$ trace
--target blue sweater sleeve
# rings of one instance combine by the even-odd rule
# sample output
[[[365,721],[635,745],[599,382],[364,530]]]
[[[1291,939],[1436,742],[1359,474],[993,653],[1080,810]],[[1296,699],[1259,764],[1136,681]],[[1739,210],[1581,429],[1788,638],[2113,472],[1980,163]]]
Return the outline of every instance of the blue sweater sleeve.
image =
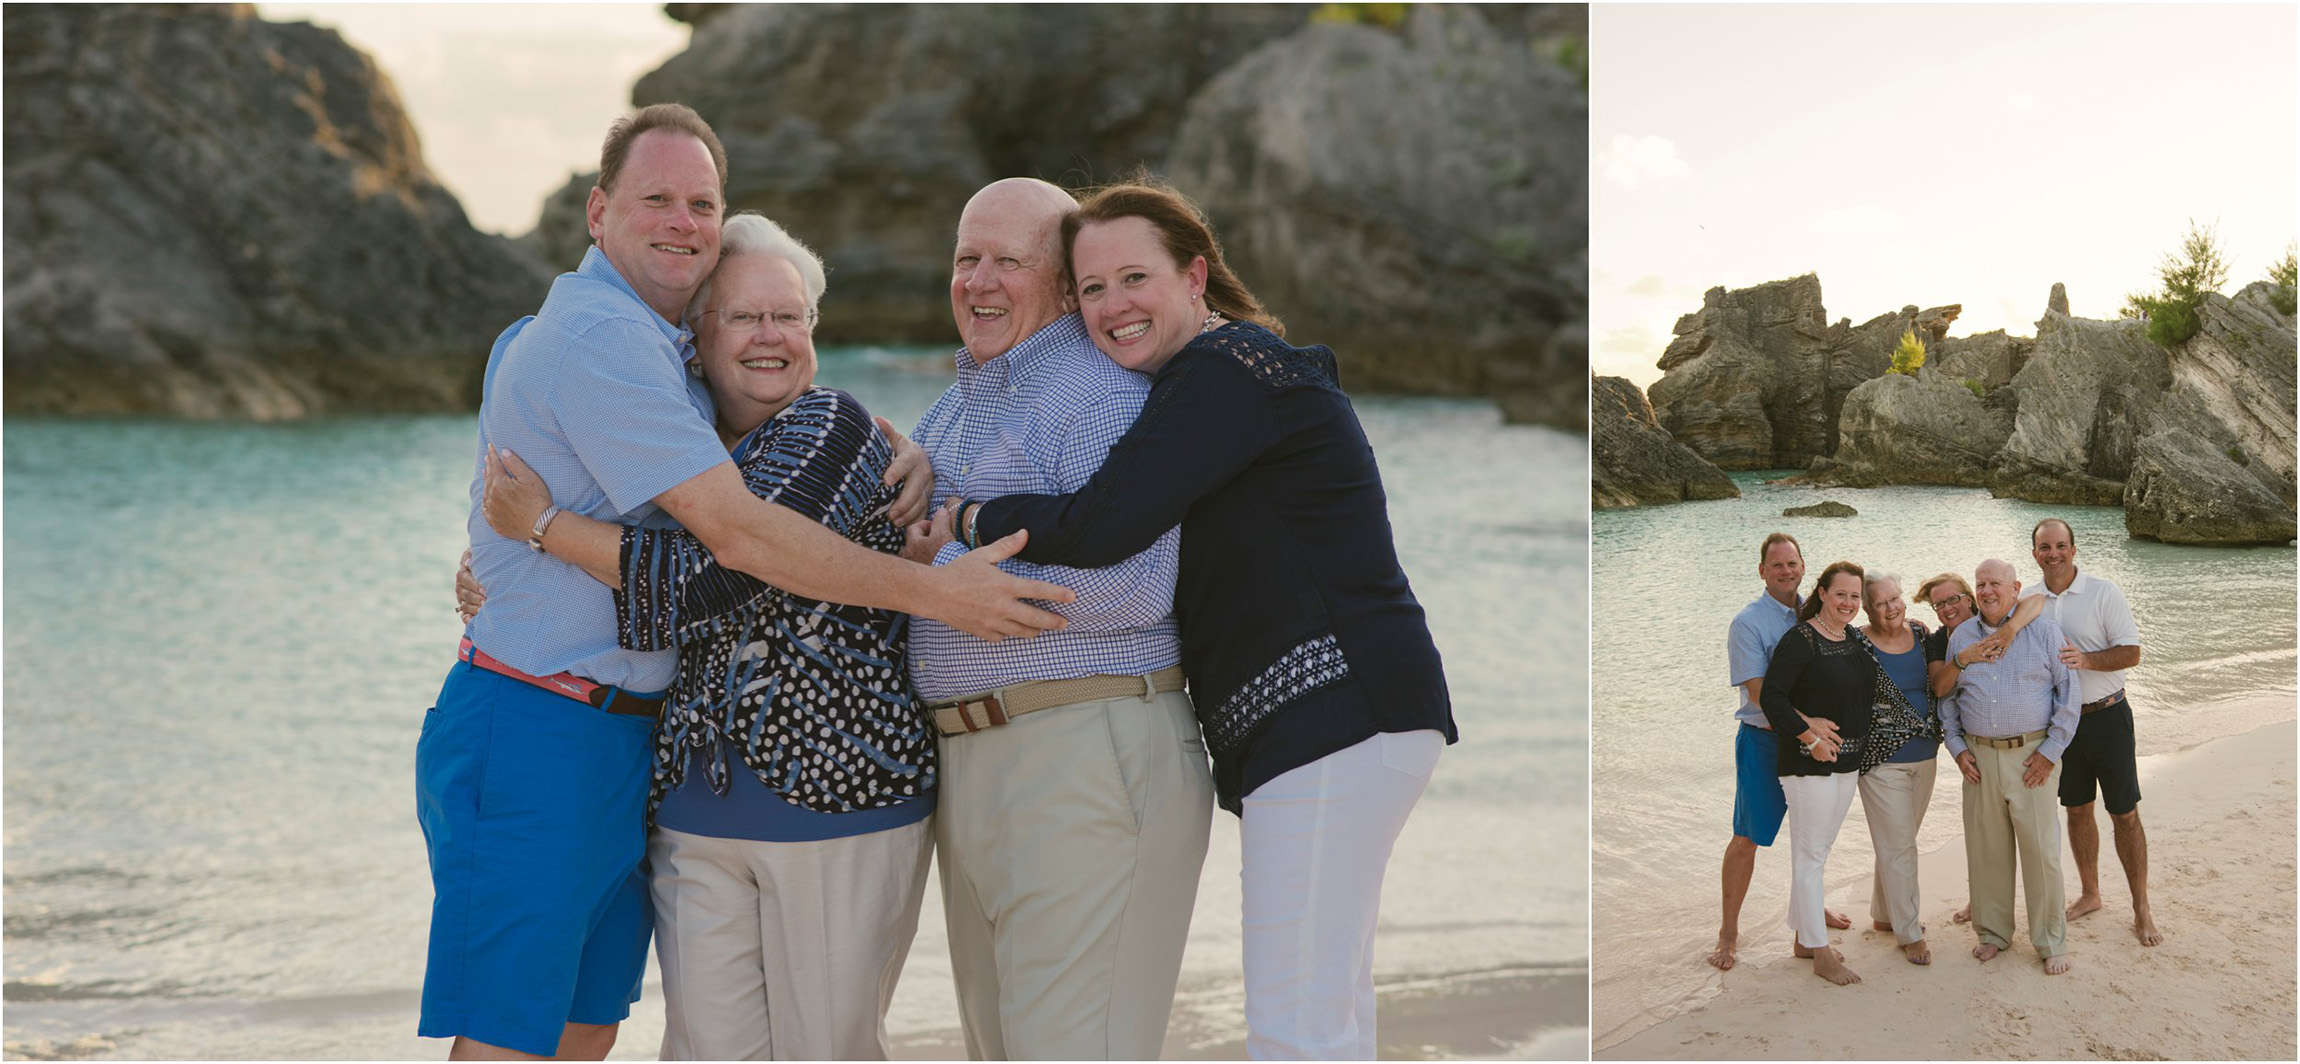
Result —
[[[1112,446],[1102,466],[1081,490],[1067,494],[1015,494],[987,502],[976,517],[977,541],[987,543],[1027,527],[1030,539],[1019,557],[1030,562],[1085,567],[1111,566],[1148,548],[1166,531],[1178,525],[1193,503],[1222,487],[1280,440],[1271,391],[1225,353],[1186,348],[1157,376],[1141,412],[1125,436]]]

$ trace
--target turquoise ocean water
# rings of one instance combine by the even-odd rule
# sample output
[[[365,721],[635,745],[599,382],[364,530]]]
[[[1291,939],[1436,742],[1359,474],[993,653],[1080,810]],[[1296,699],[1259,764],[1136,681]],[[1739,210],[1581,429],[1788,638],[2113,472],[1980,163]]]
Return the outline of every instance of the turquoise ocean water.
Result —
[[[1763,483],[1772,474],[1735,474],[1742,498],[1603,512],[1593,516],[1593,692],[1594,1036],[1601,1046],[1624,1025],[1670,1014],[1708,982],[1698,961],[1717,933],[1719,862],[1730,833],[1735,695],[1728,685],[1724,638],[1733,615],[1761,592],[1756,550],[1769,531],[1789,531],[1803,546],[1810,581],[1828,562],[1844,559],[1902,574],[1905,593],[1942,570],[1964,572],[1991,555],[2012,562],[2026,585],[2040,580],[2027,546],[2032,524],[2046,516],[2064,517],[2075,531],[2078,568],[2116,581],[2133,608],[2142,635],[2143,663],[2128,675],[2140,756],[2171,752],[2295,717],[2295,552],[2291,547],[2185,548],[2126,537],[2120,509],[2050,506],[1993,498],[1980,489],[1919,487],[1820,490]],[[1742,924],[1744,943],[1754,934],[1783,939],[1788,860],[1780,844],[1762,854]],[[1838,889],[1870,872],[1873,857],[1857,806],[1829,861],[1830,903],[1864,921],[1867,903]],[[1957,837],[1956,791],[1945,774],[1919,838],[1928,853]],[[1850,503],[1860,514],[1850,519],[1785,519],[1780,511],[1825,498]],[[1912,605],[1909,618],[1933,625],[1930,608]]]
[[[475,430],[470,416],[336,419],[285,425],[9,419],[5,426],[4,676],[5,1036],[9,1055],[361,1058],[445,1052],[412,1038],[430,894],[422,843],[413,817],[412,755],[419,722],[451,660],[458,631],[449,587],[463,532]],[[1397,851],[1387,886],[1377,971],[1384,983],[1575,969],[1586,962],[1585,439],[1501,423],[1490,403],[1370,398],[1357,404],[1382,463],[1401,553],[1443,653],[1465,742],[1449,751]],[[1210,1012],[1234,1011],[1237,958],[1236,834],[1220,813],[1184,973],[1184,994]],[[912,424],[949,378],[945,355],[864,349],[825,352],[820,383],[848,390],[902,427]],[[937,904],[932,891],[889,1027],[898,1035],[956,1026]],[[661,1001],[653,969],[634,1024]],[[652,1043],[626,1038],[616,1056],[652,1057]]]

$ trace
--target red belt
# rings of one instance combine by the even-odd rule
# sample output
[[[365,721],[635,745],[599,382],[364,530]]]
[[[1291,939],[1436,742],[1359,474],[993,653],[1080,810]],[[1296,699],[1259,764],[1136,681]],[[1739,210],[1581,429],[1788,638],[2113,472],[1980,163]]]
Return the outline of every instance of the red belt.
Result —
[[[486,670],[530,684],[610,713],[655,718],[661,716],[662,696],[644,696],[610,685],[604,685],[564,672],[546,677],[538,677],[519,670],[494,658],[478,648],[466,635],[460,642],[458,659]]]

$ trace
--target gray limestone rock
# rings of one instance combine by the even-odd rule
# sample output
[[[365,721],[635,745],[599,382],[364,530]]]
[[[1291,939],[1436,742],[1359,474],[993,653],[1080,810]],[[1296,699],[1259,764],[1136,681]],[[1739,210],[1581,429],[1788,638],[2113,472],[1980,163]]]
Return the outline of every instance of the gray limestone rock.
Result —
[[[2011,433],[2011,414],[1991,409],[1958,380],[1927,368],[1914,377],[1891,373],[1866,381],[1848,395],[1840,416],[1840,448],[1826,466],[1817,462],[1806,482],[1855,486],[1898,484],[1987,485],[1991,459]]]
[[[1492,25],[1474,6],[1416,5],[1400,33],[1359,25],[1314,24],[1243,57],[1193,97],[1175,138],[1172,179],[1198,199],[1218,227],[1235,271],[1302,337],[1332,344],[1351,386],[1449,395],[1533,387],[1573,396],[1586,372],[1586,96],[1570,71],[1536,58],[1527,38]]]
[[[1682,501],[1739,497],[1739,489],[1723,472],[1681,444],[1659,427],[1642,392],[1627,380],[1616,377],[1597,377],[1592,380],[1590,427],[1592,507],[1597,510]]]
[[[200,417],[291,418],[332,411],[466,409],[475,404],[488,346],[499,330],[540,302],[551,272],[504,239],[474,231],[454,198],[432,179],[388,78],[331,30],[258,20],[250,6],[9,5],[5,13],[5,394],[8,413],[159,414]]]
[[[2227,545],[2290,542],[2299,533],[2292,508],[2228,453],[2186,429],[2171,428],[2140,440],[2123,497],[2128,533],[2173,543]]]
[[[2071,317],[2049,308],[2040,321],[2033,351],[2010,385],[2019,394],[2013,432],[1993,462],[1989,488],[1996,494],[2043,502],[2113,505],[2121,498],[2137,440],[2158,428],[2158,409],[2172,378],[2166,353],[2145,338],[2142,322],[2132,320],[2104,321]]]
[[[1858,511],[1849,505],[1831,500],[1826,500],[1807,506],[1785,508],[1782,512],[1782,516],[1795,517],[1835,518],[1845,518],[1857,516]]]
[[[1855,329],[1847,321],[1829,325],[1817,276],[1811,274],[1741,290],[1710,289],[1699,311],[1681,317],[1658,364],[1666,373],[1648,392],[1659,423],[1697,453],[1725,469],[1801,468],[1834,449],[1836,416],[1845,395],[1864,380],[1882,373],[1889,363],[1889,352],[1908,323],[1901,315],[1887,315]]]

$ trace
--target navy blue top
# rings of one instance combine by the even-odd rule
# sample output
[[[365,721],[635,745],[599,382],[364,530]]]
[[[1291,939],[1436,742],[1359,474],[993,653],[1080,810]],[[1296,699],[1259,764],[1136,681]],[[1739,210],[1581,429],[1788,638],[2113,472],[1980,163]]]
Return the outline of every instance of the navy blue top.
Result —
[[[1278,775],[1383,733],[1431,729],[1458,740],[1438,653],[1396,555],[1378,468],[1326,347],[1295,348],[1259,325],[1232,323],[1196,337],[1156,375],[1141,414],[1086,486],[1073,494],[1013,494],[988,502],[975,518],[978,541],[988,542],[1027,527],[1026,560],[1089,567],[1113,564],[1142,551],[1177,522],[1183,527],[1175,609],[1181,628],[1183,665],[1213,761],[1221,806],[1239,813],[1243,796]]]
[[[1889,679],[1900,690],[1911,706],[1924,715],[1930,716],[1931,701],[1928,690],[1925,640],[1920,630],[1913,639],[1909,650],[1896,654],[1878,649],[1878,656]],[[1933,734],[1924,734],[1908,740],[1886,759],[1888,763],[1913,763],[1934,760],[1941,740]]]

